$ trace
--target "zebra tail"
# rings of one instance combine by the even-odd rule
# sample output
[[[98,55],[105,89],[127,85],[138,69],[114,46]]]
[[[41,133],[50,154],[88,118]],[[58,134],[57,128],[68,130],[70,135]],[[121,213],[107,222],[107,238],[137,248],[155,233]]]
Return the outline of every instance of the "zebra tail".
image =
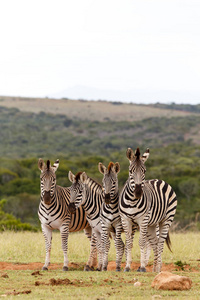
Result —
[[[165,241],[169,250],[172,252],[173,252],[171,248],[171,240],[169,235],[169,231],[168,233]]]

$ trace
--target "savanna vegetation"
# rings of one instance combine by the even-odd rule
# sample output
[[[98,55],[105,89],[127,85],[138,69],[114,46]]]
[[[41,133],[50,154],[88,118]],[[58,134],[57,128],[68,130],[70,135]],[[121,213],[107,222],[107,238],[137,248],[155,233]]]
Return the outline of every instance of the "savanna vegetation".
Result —
[[[199,255],[198,247],[199,243],[199,233],[194,232],[184,233],[172,233],[171,236],[173,248],[173,254],[165,246],[162,258],[163,260],[163,269],[170,271],[176,274],[189,277],[192,281],[192,288],[189,290],[181,291],[175,290],[171,291],[163,290],[156,290],[150,286],[156,274],[152,272],[153,257],[151,253],[150,261],[147,273],[136,272],[139,262],[140,255],[138,244],[138,231],[136,234],[133,245],[133,262],[131,272],[115,272],[115,255],[114,242],[111,240],[111,248],[109,254],[109,263],[107,272],[83,272],[83,268],[89,254],[89,243],[83,233],[71,233],[69,236],[69,245],[68,256],[70,263],[68,272],[62,272],[63,258],[61,247],[60,233],[54,232],[53,237],[51,263],[48,271],[41,271],[42,263],[45,257],[44,242],[41,232],[32,233],[28,232],[20,232],[6,231],[0,234],[0,256],[4,262],[0,262],[1,269],[0,274],[0,295],[9,299],[13,299],[17,295],[22,299],[111,299],[158,299],[162,298],[167,299],[199,299],[200,293],[199,270],[200,266],[198,261]],[[123,257],[122,267],[124,268],[125,264],[125,257]],[[191,247],[191,240],[193,240],[193,247]],[[134,284],[139,282],[139,286]]]
[[[10,108],[4,106],[5,102],[1,99],[0,106],[0,126],[1,130],[0,139],[0,198],[1,202],[0,209],[0,231],[12,227],[9,218],[13,215],[13,229],[24,229],[19,223],[29,223],[29,229],[39,228],[37,213],[40,192],[39,179],[40,172],[37,166],[37,162],[40,157],[45,160],[49,159],[53,162],[59,157],[60,164],[57,174],[57,184],[69,187],[68,174],[69,169],[73,172],[84,171],[91,177],[101,183],[102,177],[97,168],[99,160],[106,165],[110,161],[119,162],[121,167],[119,175],[119,187],[122,188],[128,176],[128,161],[126,157],[126,149],[140,147],[141,151],[145,151],[147,147],[150,148],[150,157],[146,164],[147,168],[146,179],[158,178],[166,181],[171,184],[178,197],[178,206],[173,229],[200,229],[200,143],[200,119],[199,106],[179,106],[174,104],[169,107],[165,105],[158,104],[150,106],[141,105],[137,107],[141,117],[134,116],[132,121],[125,115],[124,119],[113,117],[111,107],[120,107],[123,116],[123,109],[127,111],[127,105],[119,103],[108,104],[110,117],[91,121],[91,107],[88,113],[83,116],[80,108],[83,103],[79,101],[73,101],[78,113],[76,117],[70,116],[70,112],[61,114],[56,111],[47,114],[44,108],[39,112],[28,111],[28,100],[26,100],[26,111],[14,107]],[[88,105],[94,107],[95,103],[88,101]],[[149,110],[148,114],[142,113]],[[12,105],[16,105],[14,99]],[[59,107],[59,101],[55,104]],[[172,111],[177,112],[175,116]],[[105,102],[105,112],[107,107]],[[159,111],[164,111],[163,115]]]

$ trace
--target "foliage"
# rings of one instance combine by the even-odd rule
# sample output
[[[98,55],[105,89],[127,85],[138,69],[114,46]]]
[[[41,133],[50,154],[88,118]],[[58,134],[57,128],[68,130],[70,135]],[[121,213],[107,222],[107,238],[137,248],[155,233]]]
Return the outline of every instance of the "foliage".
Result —
[[[195,105],[187,104],[177,104],[173,102],[170,104],[164,104],[160,103],[152,104],[151,106],[158,108],[167,109],[171,109],[180,111],[184,111],[196,113],[200,113],[200,104]]]
[[[200,225],[200,220],[196,217],[200,210],[200,141],[198,137],[200,117],[198,113],[192,116],[188,114],[184,117],[164,118],[153,117],[136,122],[122,121],[114,121],[94,122],[75,119],[70,119],[64,115],[53,115],[42,112],[37,114],[26,112],[22,112],[15,108],[9,109],[0,106],[0,124],[2,128],[0,138],[0,197],[7,200],[3,210],[28,223],[39,227],[37,213],[40,192],[39,177],[40,172],[37,166],[38,157],[42,157],[45,160],[50,159],[52,163],[59,157],[60,164],[57,174],[57,184],[63,186],[69,186],[68,171],[75,173],[79,171],[84,171],[91,177],[101,183],[102,177],[98,170],[98,165],[100,161],[106,165],[111,161],[120,162],[121,170],[118,176],[120,191],[128,177],[128,161],[126,157],[126,150],[129,146],[134,149],[139,146],[142,153],[148,146],[150,150],[150,157],[146,164],[147,168],[146,179],[156,178],[164,180],[170,184],[176,192],[178,200],[178,206],[175,220],[182,228],[195,221],[197,229]]]
[[[160,118],[154,117],[135,122],[121,121],[117,121],[93,122],[85,120],[71,120],[67,117],[63,115],[52,115],[42,112],[38,114],[21,112],[17,109],[9,109],[0,107],[0,123],[2,129],[0,139],[1,146],[0,151],[1,156],[11,157],[16,159],[21,158],[38,157],[63,154],[68,155],[74,154],[78,155],[85,153],[92,155],[100,155],[107,156],[114,151],[121,151],[130,146],[134,148],[138,146],[143,147],[158,147],[158,148],[179,142],[187,142],[194,139],[194,132],[198,130],[199,123],[200,119],[200,115],[171,118]]]
[[[186,263],[184,263],[180,260],[177,261],[173,264],[177,266],[183,271],[184,271],[184,266],[185,268]]]
[[[6,200],[2,199],[1,201],[0,199],[0,231],[10,230],[19,231],[26,231],[24,230],[33,231],[37,231],[36,227],[32,226],[31,225],[27,223],[23,223],[18,219],[17,219],[11,214],[5,213],[3,209],[4,204],[5,206]]]

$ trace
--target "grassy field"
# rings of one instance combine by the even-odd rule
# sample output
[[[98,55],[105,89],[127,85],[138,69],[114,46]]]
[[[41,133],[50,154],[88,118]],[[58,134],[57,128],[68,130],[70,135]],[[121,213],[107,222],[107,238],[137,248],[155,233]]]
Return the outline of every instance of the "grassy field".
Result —
[[[182,117],[190,115],[193,115],[193,113],[169,109],[164,109],[152,107],[147,105],[125,104],[113,104],[112,102],[100,101],[90,101],[72,100],[68,100],[60,99],[60,100],[45,98],[31,98],[9,97],[5,97],[1,96],[0,99],[0,106],[11,108],[17,108],[22,111],[27,112],[31,112],[36,113],[43,112],[53,114],[61,114],[73,119],[77,119],[95,121],[103,122],[108,120],[113,121],[137,121],[153,117],[164,117],[168,118],[175,117]]]
[[[183,233],[185,234],[172,233],[171,235],[173,254],[165,246],[163,256],[163,268],[169,270],[173,273],[190,277],[193,282],[192,290],[186,291],[162,291],[151,288],[151,284],[156,274],[151,272],[139,275],[134,268],[128,273],[111,271],[103,272],[84,272],[83,269],[89,254],[89,242],[83,233],[70,234],[68,256],[70,263],[68,272],[62,272],[63,254],[61,248],[61,242],[59,232],[54,232],[53,236],[51,262],[52,264],[48,272],[40,271],[45,257],[44,240],[41,232],[37,233],[21,232],[23,233],[3,232],[0,236],[0,296],[5,296],[9,299],[13,299],[16,294],[22,299],[125,299],[154,299],[158,298],[173,299],[200,299],[200,284],[199,280],[200,272],[200,251],[199,247],[200,233]],[[138,232],[134,240],[133,255],[133,262],[138,264],[140,255],[138,244]],[[115,255],[114,245],[112,240],[109,258],[110,264],[114,265]],[[134,286],[135,281],[139,281],[142,285],[138,287]],[[152,265],[153,259],[153,255],[150,256],[150,265]],[[126,260],[123,256],[123,262]]]

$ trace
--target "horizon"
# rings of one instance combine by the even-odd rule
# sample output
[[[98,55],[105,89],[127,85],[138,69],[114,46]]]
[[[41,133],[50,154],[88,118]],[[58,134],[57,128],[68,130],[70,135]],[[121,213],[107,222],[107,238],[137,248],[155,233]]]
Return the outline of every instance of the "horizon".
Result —
[[[196,104],[190,103],[177,103],[172,101],[167,103],[165,102],[158,102],[160,101],[154,102],[150,102],[146,103],[129,101],[112,100],[102,99],[95,99],[77,98],[77,99],[69,97],[56,98],[52,97],[47,97],[49,96],[43,97],[36,97],[24,96],[6,95],[0,95],[0,102],[1,104],[1,100],[5,100],[2,98],[13,98],[17,100],[18,99],[24,99],[29,100],[27,99],[34,100],[39,100],[37,99],[44,100],[52,100],[59,101],[63,100],[69,101],[73,101],[96,102],[101,102],[116,103],[114,102],[121,104],[141,105],[148,106],[148,105],[152,105],[152,106],[157,104],[169,106],[174,105],[178,106],[185,105],[195,106],[200,105],[200,103],[194,103]]]

